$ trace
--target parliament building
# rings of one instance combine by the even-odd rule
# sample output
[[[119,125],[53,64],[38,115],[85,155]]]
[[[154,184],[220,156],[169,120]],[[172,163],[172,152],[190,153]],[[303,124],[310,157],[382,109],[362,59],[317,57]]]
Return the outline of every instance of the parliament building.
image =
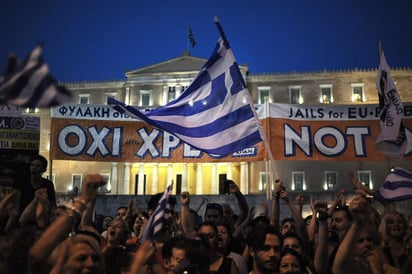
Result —
[[[207,60],[195,57],[185,52],[179,57],[148,66],[125,72],[125,80],[111,81],[63,83],[73,94],[72,104],[49,109],[26,109],[27,114],[41,117],[40,153],[50,160],[47,175],[55,182],[56,193],[67,193],[76,186],[80,187],[82,177],[89,173],[101,173],[109,183],[99,191],[103,195],[147,195],[162,192],[171,181],[175,183],[174,194],[187,190],[193,194],[213,195],[228,192],[223,182],[227,179],[235,180],[243,194],[265,194],[272,178],[279,178],[291,192],[323,193],[352,188],[348,175],[351,171],[365,184],[374,189],[379,188],[392,167],[402,167],[412,171],[411,151],[406,151],[402,159],[392,160],[375,149],[376,138],[380,131],[378,94],[376,86],[377,68],[328,71],[253,74],[246,65],[239,66],[267,137],[265,142],[223,158],[209,156],[180,142],[172,135],[116,113],[107,103],[108,96],[143,110],[157,108],[178,97],[189,85]],[[404,124],[412,129],[412,68],[391,68],[391,74],[405,107]],[[270,147],[271,153],[265,152],[265,144]]]

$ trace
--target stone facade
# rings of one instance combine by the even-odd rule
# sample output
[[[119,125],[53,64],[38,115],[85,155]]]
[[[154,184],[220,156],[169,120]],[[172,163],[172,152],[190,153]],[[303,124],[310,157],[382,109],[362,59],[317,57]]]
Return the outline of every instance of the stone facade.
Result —
[[[342,71],[297,72],[270,74],[250,74],[248,66],[240,66],[254,103],[261,104],[266,100],[273,103],[282,103],[289,104],[293,100],[302,105],[318,105],[324,103],[339,105],[350,104],[377,104],[378,100],[375,81],[377,74],[377,69],[357,69]],[[181,93],[190,83],[206,60],[185,54],[180,57],[125,73],[126,80],[94,82],[64,83],[74,94],[74,103],[93,104],[105,104],[107,97],[111,96],[130,105],[146,108],[153,108],[163,105]],[[111,190],[106,196],[130,195],[138,194],[138,174],[151,174],[149,170],[158,169],[160,173],[168,173],[172,169],[188,168],[190,172],[188,190],[193,193],[209,195],[219,194],[218,190],[206,184],[200,187],[191,185],[190,181],[196,180],[196,167],[191,165],[184,167],[179,163],[162,164],[81,162],[69,161],[51,161],[48,173],[54,178],[57,192],[62,194],[67,193],[69,187],[73,185],[73,175],[82,175],[93,172],[111,175]],[[305,171],[307,185],[306,189],[312,193],[324,193],[323,183],[324,171],[328,169],[337,173],[337,184],[334,190],[351,188],[347,171],[370,170],[375,188],[383,181],[390,167],[397,166],[412,170],[411,162],[386,160],[388,161],[345,161],[341,162],[325,161],[276,161],[278,175],[290,188],[291,175],[294,170]],[[259,186],[261,178],[259,173],[265,170],[265,162],[251,162],[249,163],[223,163],[216,166],[211,165],[204,173],[215,176],[226,173],[237,182],[241,182],[240,187],[243,193],[265,196]],[[392,68],[391,73],[397,86],[403,102],[412,102],[412,68]],[[49,159],[49,137],[54,133],[50,131],[50,110],[41,109],[31,114],[41,116],[41,136],[40,153]],[[154,182],[146,187],[144,194],[148,195],[163,191],[163,184]],[[354,87],[361,87],[362,96],[358,98],[354,98]],[[330,96],[323,97],[322,88],[330,89]],[[300,93],[300,97],[293,97],[293,88]],[[108,197],[104,199],[109,203],[115,197]],[[220,178],[208,178],[213,181]],[[177,171],[172,171],[174,176]]]

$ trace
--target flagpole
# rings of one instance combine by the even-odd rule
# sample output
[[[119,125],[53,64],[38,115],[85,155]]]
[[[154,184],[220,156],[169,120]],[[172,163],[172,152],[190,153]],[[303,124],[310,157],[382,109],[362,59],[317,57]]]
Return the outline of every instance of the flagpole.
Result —
[[[216,17],[218,16],[214,16],[214,18],[213,18],[215,23],[222,38],[227,48],[230,48],[230,46],[225,34],[218,18]]]
[[[381,41],[378,42],[379,52],[379,56],[381,59],[382,53],[382,45]]]
[[[266,165],[267,189],[267,200],[272,200],[272,196],[273,176],[269,176],[269,174],[272,174],[273,170],[272,165],[269,165],[269,161],[271,163],[269,158],[271,153],[269,147],[269,151],[266,146],[266,151],[267,157],[265,167]],[[265,112],[266,123],[265,124],[266,134],[264,131],[265,136],[264,140],[267,140],[266,136],[268,136],[270,132],[269,121],[270,114],[269,107],[269,99],[265,98],[264,106]]]
[[[187,42],[187,51],[190,56],[190,43],[189,32],[189,28],[188,31],[187,40],[186,38]]]
[[[383,51],[382,46],[382,42],[380,41],[378,42],[379,54],[379,60],[380,64],[382,60],[382,55]],[[387,170],[391,171],[391,166],[390,157],[387,155],[385,155]],[[380,65],[378,68],[378,72],[379,74]]]

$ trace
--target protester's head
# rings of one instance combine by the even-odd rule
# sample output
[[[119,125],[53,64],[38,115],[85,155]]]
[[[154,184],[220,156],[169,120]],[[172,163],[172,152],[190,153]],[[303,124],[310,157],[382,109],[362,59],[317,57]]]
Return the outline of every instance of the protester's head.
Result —
[[[102,223],[102,227],[103,231],[105,231],[109,228],[110,224],[113,220],[113,217],[111,216],[104,216]]]
[[[257,227],[270,225],[270,219],[266,216],[262,215],[258,215],[260,216],[255,217],[251,222],[253,226],[253,227],[257,228]]]
[[[354,253],[359,256],[364,256],[362,257],[367,258],[371,253],[374,249],[375,247],[379,245],[379,239],[378,232],[376,228],[373,224],[367,223],[362,226],[362,227],[358,235],[356,246],[355,250],[354,248]]]
[[[245,241],[250,233],[259,227],[263,226],[267,226],[270,225],[270,221],[268,217],[260,215],[260,216],[255,217],[255,218],[248,222],[245,228],[242,232],[242,235]]]
[[[215,223],[206,221],[200,225],[198,232],[199,236],[208,239],[210,251],[216,251],[217,247],[217,237],[218,231],[216,226]]]
[[[187,250],[188,246],[184,237],[176,237],[175,238],[171,238],[165,242],[162,248],[162,255],[163,263],[164,267],[168,270],[168,273],[174,273],[174,271],[178,264],[186,258]]]
[[[346,233],[352,222],[352,216],[347,206],[340,206],[335,209],[332,215],[331,223],[332,229],[338,235],[339,239],[343,239],[343,238]]]
[[[303,244],[302,240],[297,233],[293,232],[288,232],[283,235],[282,236],[282,243],[281,241],[282,250],[286,248],[292,249],[299,253],[299,254],[303,254]]]
[[[305,220],[305,224],[307,227],[311,224],[312,220],[312,215],[309,215],[305,217],[304,222]],[[318,231],[319,223],[317,219],[316,218],[315,229],[316,234]]]
[[[109,228],[108,229],[107,238],[108,244],[113,245],[123,245],[130,236],[130,232],[129,228],[128,223],[120,218],[115,218],[110,224]]]
[[[99,244],[94,237],[82,234],[80,234],[67,238],[56,250],[54,255],[57,259],[55,265],[50,273],[55,274],[71,274],[94,273],[99,274],[104,272],[104,263]]]
[[[278,268],[280,258],[281,250],[281,238],[273,226],[261,226],[256,229],[249,234],[247,242],[249,249],[249,254],[253,260],[253,270],[262,273],[269,273],[276,272]]]
[[[221,225],[217,225],[218,235],[217,247],[219,252],[224,254],[227,252],[229,244],[231,240],[231,228],[226,224],[219,224]]]
[[[127,207],[125,206],[119,206],[116,211],[116,215],[115,217],[123,218],[124,217],[127,215]]]
[[[186,273],[191,274],[209,274],[210,259],[206,239],[199,238],[201,239],[187,239],[185,240],[187,248],[187,252],[185,258],[178,263],[174,270],[174,274],[182,274]]]
[[[294,219],[292,218],[286,218],[282,220],[281,225],[281,233],[282,235],[288,232],[296,232],[296,223]]]
[[[305,268],[304,260],[302,258],[300,254],[293,249],[288,248],[284,248],[282,251],[280,258],[279,267],[279,274],[286,274],[291,273],[295,274],[299,273],[303,273],[303,272]]]
[[[137,215],[133,224],[133,225],[132,229],[135,234],[135,236],[138,236],[140,233],[142,228],[147,221],[148,220],[148,216],[146,212],[142,212],[141,214]]]
[[[206,206],[206,208],[204,216],[204,221],[207,222],[213,222],[215,225],[223,223],[223,209],[220,203],[208,203]]]
[[[393,212],[389,212],[383,216],[381,223],[379,227],[379,232],[381,235],[384,241],[389,242],[394,239],[399,241],[406,235],[408,227],[408,223],[406,218],[400,212],[392,211]]]
[[[41,175],[47,170],[48,163],[46,158],[41,155],[36,155],[31,159],[30,170],[32,176]]]

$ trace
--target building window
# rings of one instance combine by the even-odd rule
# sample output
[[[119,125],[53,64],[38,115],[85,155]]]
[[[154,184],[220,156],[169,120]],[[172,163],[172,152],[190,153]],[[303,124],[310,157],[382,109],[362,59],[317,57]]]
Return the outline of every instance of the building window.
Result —
[[[333,103],[332,86],[333,85],[320,85],[320,101],[321,103],[326,104]]]
[[[324,174],[324,190],[330,191],[334,191],[336,186],[337,180],[337,172],[331,171],[325,171]]]
[[[116,95],[118,95],[114,92],[109,92],[111,93],[106,93],[105,96],[105,100],[103,104],[107,104],[107,100],[109,97],[114,98],[116,99]]]
[[[181,86],[180,90],[181,88],[180,93],[182,93],[186,90],[188,86]]]
[[[76,188],[77,187],[79,191],[81,190],[82,174],[72,174],[72,189]]]
[[[111,187],[110,174],[100,174],[103,178],[106,183],[106,184],[98,188],[98,192],[101,193],[110,193],[111,191]]]
[[[176,97],[176,87],[174,86],[169,86],[168,89],[168,98],[167,102],[169,102],[175,99]]]
[[[289,87],[289,99],[291,104],[301,104],[303,103],[303,99],[301,97],[301,87],[299,86],[293,86]]]
[[[291,190],[294,191],[301,191],[306,190],[305,179],[305,172],[303,171],[295,171],[297,172],[292,172],[292,183]]]
[[[27,108],[26,112],[29,113],[36,113],[37,112],[37,108],[30,107],[28,108]]]
[[[84,95],[79,95],[79,103],[82,104],[89,104],[89,100],[90,96],[89,94],[82,94]]]
[[[364,185],[370,189],[373,189],[373,185],[371,177],[371,171],[369,170],[357,170],[358,180]]]
[[[149,91],[141,91],[140,95],[140,99],[141,105],[142,107],[146,107],[151,106],[151,92]]]
[[[259,95],[259,96],[258,100],[259,104],[264,104],[266,102],[270,102],[270,87],[258,87]]]
[[[364,102],[364,85],[362,84],[352,84],[352,102]]]
[[[269,172],[260,172],[259,174],[260,178],[259,183],[259,191],[262,192],[267,191],[268,181],[270,182],[270,178],[272,178],[273,174]]]

